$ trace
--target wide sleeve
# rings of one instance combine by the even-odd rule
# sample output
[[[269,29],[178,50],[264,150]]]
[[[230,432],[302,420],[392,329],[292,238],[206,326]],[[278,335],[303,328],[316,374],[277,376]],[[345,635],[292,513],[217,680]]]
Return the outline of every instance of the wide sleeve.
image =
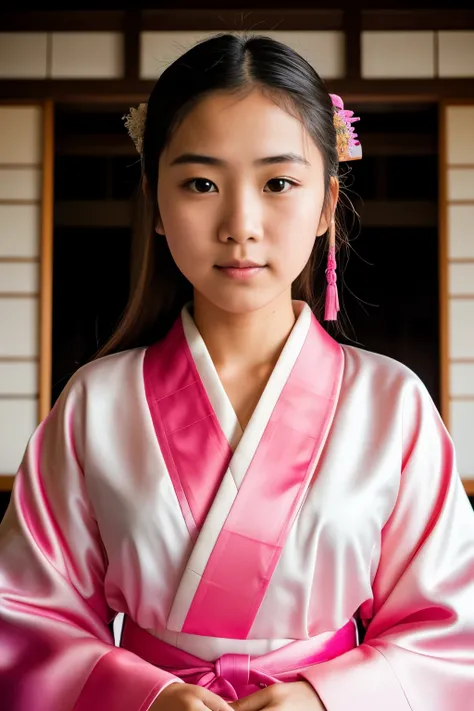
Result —
[[[38,428],[31,438],[15,481],[10,504],[0,528],[0,707],[14,711],[146,711],[164,687],[179,679],[151,665],[129,651],[115,647],[109,625],[114,616],[105,599],[104,580],[107,562],[98,527],[87,492],[80,454],[87,445],[82,436],[84,429],[84,386],[72,383],[62,395],[48,417]]]
[[[381,555],[373,586],[373,599],[362,606],[360,613],[367,631],[363,643],[353,650],[331,661],[310,667],[303,675],[313,686],[329,711],[466,711],[474,706],[474,515],[457,472],[452,442],[424,386],[416,379],[405,387],[402,422],[403,438],[400,487],[395,507],[382,532]]]

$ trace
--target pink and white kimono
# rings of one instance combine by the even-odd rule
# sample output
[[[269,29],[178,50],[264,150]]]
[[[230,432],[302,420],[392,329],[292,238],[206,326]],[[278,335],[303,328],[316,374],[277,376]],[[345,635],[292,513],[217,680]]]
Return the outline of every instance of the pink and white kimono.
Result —
[[[174,681],[201,684],[231,701],[271,683],[307,679],[330,711],[466,711],[474,707],[474,516],[457,474],[452,443],[424,386],[408,368],[383,356],[340,345],[327,335],[306,305],[297,304],[298,319],[247,428],[243,433],[201,337],[187,309],[162,343],[102,358],[80,369],[30,441],[15,482],[11,504],[0,529],[0,706],[7,711],[147,711],[162,689]],[[121,646],[114,646],[110,623],[119,611],[126,614]],[[359,641],[355,621],[366,633]]]

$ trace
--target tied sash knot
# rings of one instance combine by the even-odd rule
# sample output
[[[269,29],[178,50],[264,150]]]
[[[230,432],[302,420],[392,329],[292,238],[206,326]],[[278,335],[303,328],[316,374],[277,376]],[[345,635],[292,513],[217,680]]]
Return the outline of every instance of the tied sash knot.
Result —
[[[355,623],[352,619],[338,631],[319,635],[311,639],[292,642],[270,653],[254,657],[243,654],[224,654],[214,662],[201,659],[163,641],[140,627],[126,617],[123,630],[121,646],[136,654],[146,661],[171,673],[186,683],[203,687],[231,702],[276,683],[293,682],[302,680],[300,673],[312,665],[328,661],[345,653],[357,646],[357,633]]]

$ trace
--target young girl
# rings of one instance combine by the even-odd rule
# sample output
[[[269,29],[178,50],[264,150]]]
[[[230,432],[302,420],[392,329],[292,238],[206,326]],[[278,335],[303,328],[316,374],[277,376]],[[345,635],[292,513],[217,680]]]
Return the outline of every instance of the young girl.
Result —
[[[338,310],[334,247],[339,161],[360,156],[360,148],[340,99],[329,95],[314,69],[292,50],[270,39],[223,35],[197,45],[168,68],[159,79],[146,106],[132,112],[127,121],[142,158],[144,195],[149,209],[149,229],[144,230],[139,279],[124,320],[102,357],[79,370],[29,443],[0,532],[0,700],[5,711],[259,711],[466,711],[474,706],[474,517],[456,470],[452,443],[425,388],[409,369],[386,357],[340,345],[327,334],[310,309],[315,266],[328,255],[327,319],[334,319]],[[126,615],[120,648],[114,647],[110,624],[119,611]]]

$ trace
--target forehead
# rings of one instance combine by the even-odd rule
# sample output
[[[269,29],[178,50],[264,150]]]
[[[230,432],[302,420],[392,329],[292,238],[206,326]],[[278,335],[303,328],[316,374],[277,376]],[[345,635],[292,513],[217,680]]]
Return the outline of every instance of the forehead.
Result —
[[[244,93],[216,92],[205,97],[186,115],[175,131],[166,150],[167,155],[172,160],[180,152],[196,152],[207,153],[230,160],[234,158],[245,159],[293,152],[304,156],[310,163],[319,165],[321,161],[320,152],[300,118],[292,112],[282,99],[256,88]]]

